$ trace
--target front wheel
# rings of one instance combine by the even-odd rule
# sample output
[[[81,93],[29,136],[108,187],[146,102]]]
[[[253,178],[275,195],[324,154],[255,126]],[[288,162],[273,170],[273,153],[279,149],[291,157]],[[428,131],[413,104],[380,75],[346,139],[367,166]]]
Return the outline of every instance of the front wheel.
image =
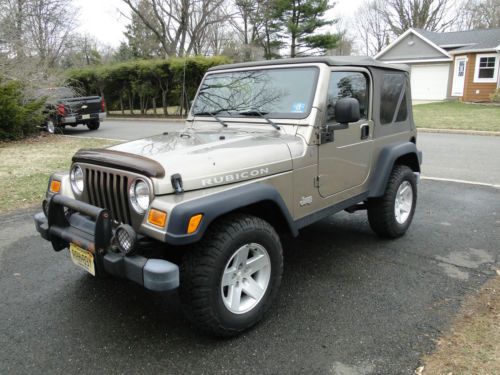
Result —
[[[373,231],[381,237],[388,238],[396,238],[405,234],[412,221],[415,209],[417,197],[417,187],[415,174],[409,166],[401,165],[396,165],[392,171],[384,195],[379,198],[373,198],[368,201],[368,215],[369,223]]]
[[[199,328],[213,335],[227,337],[236,335],[256,324],[270,307],[277,294],[281,280],[283,265],[282,247],[278,235],[269,223],[254,216],[235,214],[227,217],[213,224],[201,242],[187,253],[181,268],[180,298],[187,316]]]

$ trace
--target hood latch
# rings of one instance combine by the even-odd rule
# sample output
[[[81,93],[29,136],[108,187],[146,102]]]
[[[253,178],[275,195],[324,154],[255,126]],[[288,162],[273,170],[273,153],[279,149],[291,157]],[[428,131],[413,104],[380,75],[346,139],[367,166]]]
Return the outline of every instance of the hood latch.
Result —
[[[179,174],[173,174],[171,177],[171,183],[174,190],[176,194],[181,194],[185,191],[183,189],[183,185],[182,176]]]

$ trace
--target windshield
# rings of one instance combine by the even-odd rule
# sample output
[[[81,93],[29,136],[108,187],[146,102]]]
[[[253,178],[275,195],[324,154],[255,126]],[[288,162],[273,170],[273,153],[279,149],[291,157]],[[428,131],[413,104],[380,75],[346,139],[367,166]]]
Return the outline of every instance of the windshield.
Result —
[[[209,116],[215,114],[222,116],[231,115],[250,116],[256,113],[276,118],[304,118],[309,114],[314,96],[318,72],[318,68],[312,67],[284,68],[242,71],[226,73],[217,73],[206,75],[192,109],[193,115]]]

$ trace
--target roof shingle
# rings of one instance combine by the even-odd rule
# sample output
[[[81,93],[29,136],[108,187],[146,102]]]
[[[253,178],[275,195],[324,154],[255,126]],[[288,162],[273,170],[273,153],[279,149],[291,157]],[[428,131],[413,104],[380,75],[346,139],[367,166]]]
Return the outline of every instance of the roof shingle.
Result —
[[[500,28],[492,29],[475,30],[455,32],[433,32],[421,29],[413,29],[418,33],[440,47],[450,49],[454,52],[457,51],[480,51],[489,49],[493,50],[500,45]]]

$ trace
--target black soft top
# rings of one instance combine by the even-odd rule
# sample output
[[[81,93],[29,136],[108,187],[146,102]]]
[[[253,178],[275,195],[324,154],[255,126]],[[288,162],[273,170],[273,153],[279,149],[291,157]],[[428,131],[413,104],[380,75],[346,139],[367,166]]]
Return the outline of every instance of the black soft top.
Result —
[[[258,61],[221,65],[210,68],[209,71],[215,71],[229,69],[233,69],[251,67],[289,64],[322,63],[331,66],[349,66],[370,67],[388,70],[393,70],[409,72],[409,66],[401,64],[389,64],[380,62],[368,56],[320,56],[318,57],[309,57],[295,58],[281,59]]]

